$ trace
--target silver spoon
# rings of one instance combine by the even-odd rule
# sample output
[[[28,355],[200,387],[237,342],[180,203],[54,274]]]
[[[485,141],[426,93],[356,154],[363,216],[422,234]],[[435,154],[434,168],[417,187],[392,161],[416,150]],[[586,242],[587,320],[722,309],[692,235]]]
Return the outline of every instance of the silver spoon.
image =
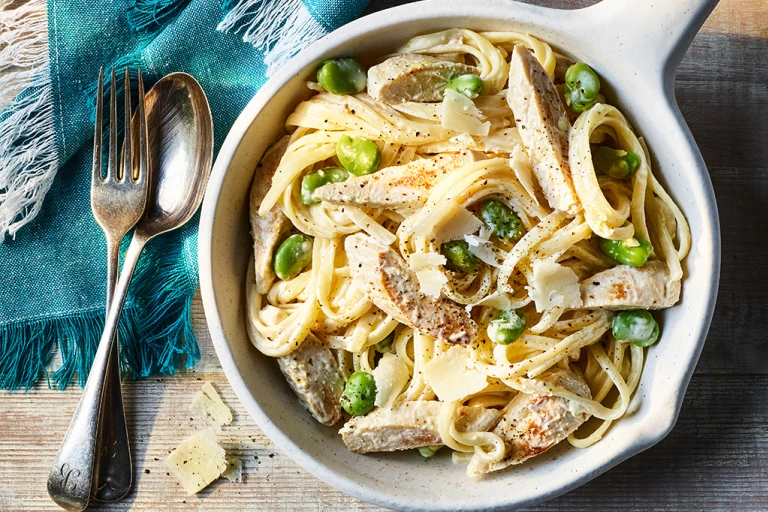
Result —
[[[115,333],[130,281],[138,259],[147,242],[154,237],[182,226],[193,216],[202,201],[212,164],[213,144],[213,125],[209,106],[203,90],[193,77],[184,73],[173,73],[160,80],[146,95],[146,103],[150,172],[150,185],[149,196],[144,214],[137,224],[131,242],[124,259],[123,266],[107,316],[105,326],[82,397],[63,442],[48,482],[49,495],[60,506],[68,510],[81,511],[87,507],[91,490],[97,432],[110,343]],[[127,471],[131,471],[130,464],[126,464]]]

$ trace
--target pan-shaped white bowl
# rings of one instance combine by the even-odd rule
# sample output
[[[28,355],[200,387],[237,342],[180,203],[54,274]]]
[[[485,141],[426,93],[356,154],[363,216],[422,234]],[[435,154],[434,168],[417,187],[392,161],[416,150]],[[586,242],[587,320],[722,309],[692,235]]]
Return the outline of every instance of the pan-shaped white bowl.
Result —
[[[436,0],[409,4],[374,14],[347,25],[304,50],[267,83],[247,106],[229,133],[214,166],[202,212],[199,249],[202,294],[210,333],[224,370],[239,399],[259,425],[281,449],[310,472],[327,483],[362,500],[399,510],[498,510],[540,502],[563,493],[591,479],[664,438],[674,426],[685,391],[703,345],[714,307],[719,275],[720,238],[715,198],[704,162],[674,100],[674,73],[688,45],[717,0],[608,0],[583,10],[561,11],[503,0]],[[600,75],[607,95],[627,116],[638,133],[645,137],[653,155],[656,172],[689,219],[694,242],[687,260],[682,302],[663,313],[663,337],[649,352],[642,378],[627,415],[613,425],[604,439],[591,448],[581,450],[562,445],[528,462],[480,480],[471,479],[445,455],[426,461],[412,452],[362,456],[348,452],[334,428],[323,427],[313,420],[289,389],[275,362],[257,352],[251,345],[245,327],[245,275],[251,248],[248,220],[248,192],[259,157],[280,132],[287,116],[308,93],[305,85],[321,60],[332,56],[388,53],[415,35],[458,26],[479,31],[510,30],[530,33],[552,44],[558,51],[589,63]]]

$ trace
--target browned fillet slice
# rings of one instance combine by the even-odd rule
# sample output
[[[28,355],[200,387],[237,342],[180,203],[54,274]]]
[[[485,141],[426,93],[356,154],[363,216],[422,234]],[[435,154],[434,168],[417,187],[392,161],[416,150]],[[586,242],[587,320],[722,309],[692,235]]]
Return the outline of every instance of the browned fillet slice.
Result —
[[[451,343],[468,344],[477,337],[477,327],[464,308],[443,297],[436,299],[421,292],[417,278],[400,255],[390,247],[383,245],[373,238],[363,234],[354,234],[345,239],[345,249],[348,257],[351,274],[366,293],[370,301],[397,320],[438,339]]]
[[[579,202],[573,186],[568,159],[568,136],[570,125],[565,108],[550,77],[535,57],[520,44],[514,48],[510,64],[508,102],[514,114],[516,125],[532,164],[535,175],[551,208],[574,214],[580,209]]]
[[[679,300],[681,289],[681,280],[670,281],[668,268],[664,262],[653,260],[640,267],[621,265],[603,271],[581,282],[580,287],[583,304],[582,308],[628,309],[632,308],[655,309],[663,309],[671,307]]]
[[[506,454],[499,462],[489,463],[474,455],[468,466],[467,473],[474,476],[500,470],[510,465],[519,464],[528,459],[544,452],[566,438],[588,419],[589,415],[585,412],[575,412],[569,400],[559,397],[520,393],[502,410],[502,418],[491,431],[501,437],[505,444]],[[592,397],[589,388],[581,376],[569,370],[554,368],[540,375],[539,380],[562,387],[582,397]]]
[[[398,104],[410,101],[417,102],[437,102],[442,100],[445,87],[448,81],[455,77],[466,74],[474,74],[479,75],[479,70],[475,67],[449,61],[426,55],[414,54],[405,54],[392,57],[368,70],[367,83],[367,89],[370,96],[377,100],[392,104]]]
[[[257,213],[264,197],[271,186],[273,177],[288,146],[290,136],[286,135],[268,148],[257,166],[250,193],[250,215],[251,231],[253,239],[255,280],[257,292],[261,294],[266,294],[275,278],[272,263],[273,252],[277,244],[283,236],[290,228],[291,224],[279,205],[275,205],[266,215],[260,217]]]
[[[438,429],[438,417],[442,403],[437,401],[415,401],[398,404],[390,409],[377,409],[365,416],[352,417],[340,431],[343,440],[350,451],[361,453],[396,451],[443,444]],[[500,411],[478,407],[460,407],[456,421],[456,429],[461,432],[471,432],[486,431],[495,424],[500,416]]]
[[[358,177],[353,175],[345,182],[328,184],[317,189],[313,195],[315,199],[335,204],[403,210],[411,210],[424,206],[433,187],[449,174],[467,164],[485,158],[483,153],[470,151],[442,154],[428,158],[416,160],[404,165],[387,167],[373,174]]]
[[[341,417],[340,399],[344,388],[344,380],[339,370],[337,359],[331,350],[311,334],[295,351],[288,355],[278,358],[280,368],[292,389],[312,415],[322,424],[330,426],[338,422]]]

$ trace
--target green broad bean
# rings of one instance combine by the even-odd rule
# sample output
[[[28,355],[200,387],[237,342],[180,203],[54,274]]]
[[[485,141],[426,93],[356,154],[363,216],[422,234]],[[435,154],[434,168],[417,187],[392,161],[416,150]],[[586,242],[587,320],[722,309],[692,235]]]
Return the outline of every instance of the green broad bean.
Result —
[[[339,183],[347,180],[350,174],[345,169],[333,167],[310,172],[304,176],[301,183],[300,197],[303,204],[310,205],[320,203],[316,200],[312,196],[315,190],[329,183]]]
[[[647,347],[655,344],[658,340],[660,333],[660,329],[658,324],[648,310],[628,310],[620,313],[614,317],[612,324],[612,332],[616,340],[623,342],[629,342],[641,347]]]
[[[527,324],[527,320],[523,311],[519,309],[502,311],[493,317],[489,323],[487,330],[487,334],[492,341],[501,345],[509,345],[519,338],[525,330]]]
[[[598,146],[592,153],[593,164],[596,171],[616,179],[626,179],[636,172],[640,163],[640,159],[636,153],[622,150],[616,150],[606,146]]]
[[[395,329],[387,335],[384,339],[377,343],[374,347],[375,351],[384,354],[382,353],[394,352],[393,344],[395,339],[396,333],[396,329]]]
[[[622,264],[638,267],[643,266],[654,252],[652,244],[647,240],[640,238],[636,238],[637,246],[629,240],[617,240],[601,239],[600,243],[600,247],[603,253]]]
[[[580,62],[574,64],[569,67],[565,74],[565,96],[566,104],[575,112],[582,112],[590,108],[595,104],[600,88],[600,81],[598,75],[585,63]]]
[[[462,240],[454,240],[442,244],[441,249],[441,254],[446,257],[447,261],[446,267],[453,272],[460,272],[467,273],[476,271],[479,267],[480,261],[476,256],[469,252],[469,247],[466,241]]]
[[[425,458],[432,458],[441,447],[442,449],[442,445],[435,445],[433,446],[418,447],[418,451],[421,456]]]
[[[304,234],[294,234],[282,242],[275,253],[273,263],[275,274],[282,280],[289,280],[297,276],[312,260],[313,238]]]
[[[497,237],[503,241],[515,241],[522,237],[524,228],[520,219],[507,205],[497,200],[491,199],[482,203],[478,212],[480,218],[488,229]]]
[[[377,171],[380,160],[381,154],[379,149],[374,142],[364,138],[352,138],[348,136],[342,136],[337,143],[336,148],[337,157],[344,168],[357,176],[368,175]]]
[[[341,398],[341,405],[345,411],[354,416],[359,416],[367,414],[373,408],[377,392],[376,384],[373,376],[369,373],[361,371],[356,371],[347,380],[343,394]]]
[[[340,58],[328,60],[322,63],[317,73],[317,80],[322,87],[327,91],[335,95],[354,94],[364,91],[366,85],[366,72],[362,65],[353,58]]]
[[[483,93],[484,89],[484,82],[480,76],[472,74],[466,74],[455,77],[446,84],[446,89],[452,89],[471,99],[475,99]]]

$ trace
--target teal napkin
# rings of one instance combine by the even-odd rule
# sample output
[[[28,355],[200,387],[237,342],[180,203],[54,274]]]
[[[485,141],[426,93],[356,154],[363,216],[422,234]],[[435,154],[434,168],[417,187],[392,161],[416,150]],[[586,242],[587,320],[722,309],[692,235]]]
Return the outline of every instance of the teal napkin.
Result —
[[[106,279],[104,235],[91,216],[89,194],[96,77],[100,67],[115,68],[120,77],[128,65],[135,79],[135,69],[141,66],[147,88],[168,72],[185,71],[196,77],[208,95],[214,121],[216,151],[241,110],[274,70],[305,45],[360,15],[368,0],[246,0],[221,2],[210,0],[48,0],[48,67],[36,75],[0,116],[0,388],[29,388],[44,375],[51,386],[65,387],[77,373],[80,385],[84,384],[103,326]],[[200,355],[190,326],[190,305],[197,287],[197,216],[186,227],[151,241],[140,260],[119,326],[123,374],[135,378],[157,373],[172,373],[181,365],[191,366]],[[47,370],[54,350],[61,352],[61,367]],[[6,65],[9,52],[0,52],[0,70]]]

